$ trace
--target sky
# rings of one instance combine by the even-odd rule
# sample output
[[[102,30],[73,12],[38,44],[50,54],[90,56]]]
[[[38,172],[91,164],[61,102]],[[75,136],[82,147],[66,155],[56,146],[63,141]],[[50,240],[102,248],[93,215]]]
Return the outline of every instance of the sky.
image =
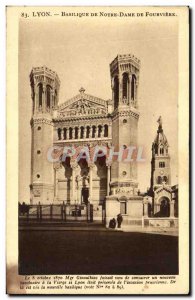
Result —
[[[145,192],[150,183],[151,163],[151,147],[158,127],[157,120],[162,115],[164,132],[169,142],[169,151],[171,158],[171,175],[172,185],[177,184],[178,171],[177,167],[178,161],[178,137],[177,133],[178,115],[178,25],[175,19],[166,20],[160,19],[154,22],[152,18],[147,21],[127,19],[119,19],[114,22],[110,19],[103,19],[96,21],[92,18],[66,19],[57,19],[49,22],[45,20],[24,20],[20,21],[19,42],[19,172],[19,195],[20,201],[29,202],[30,196],[29,186],[30,182],[31,142],[31,133],[30,122],[32,110],[31,90],[30,86],[29,75],[32,68],[45,65],[52,70],[56,71],[61,81],[60,94],[60,103],[64,102],[77,94],[81,86],[85,88],[85,93],[107,100],[112,98],[109,64],[119,54],[133,54],[141,60],[140,78],[139,82],[138,101],[140,115],[138,129],[138,145],[144,147],[145,162],[138,163],[138,180],[140,190]]]

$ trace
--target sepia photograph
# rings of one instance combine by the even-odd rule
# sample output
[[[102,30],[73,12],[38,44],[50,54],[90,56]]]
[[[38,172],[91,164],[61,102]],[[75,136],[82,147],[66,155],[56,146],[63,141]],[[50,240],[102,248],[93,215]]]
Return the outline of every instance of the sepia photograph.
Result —
[[[74,278],[68,275],[76,275],[73,287],[79,286],[79,280],[96,280],[96,275],[100,276],[100,281],[115,285],[115,275],[130,275],[132,279],[148,279],[142,276],[164,275],[163,280],[175,279],[180,273],[180,253],[179,249],[181,202],[188,202],[188,194],[181,198],[179,180],[180,165],[179,161],[179,71],[180,23],[177,16],[181,10],[168,7],[145,8],[117,7],[71,7],[41,7],[20,9],[18,23],[18,200],[17,205],[18,265],[17,269],[18,275],[30,280],[28,276],[66,275],[67,279]],[[187,8],[182,9],[187,17]],[[188,106],[188,94],[185,101]],[[66,281],[66,290],[70,289]]]

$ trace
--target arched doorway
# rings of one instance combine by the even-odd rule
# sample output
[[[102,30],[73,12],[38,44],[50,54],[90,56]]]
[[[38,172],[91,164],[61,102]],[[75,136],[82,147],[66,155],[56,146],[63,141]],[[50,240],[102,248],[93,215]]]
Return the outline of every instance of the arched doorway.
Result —
[[[169,217],[170,215],[170,200],[166,197],[161,197],[159,201],[160,205],[160,212],[159,217]]]

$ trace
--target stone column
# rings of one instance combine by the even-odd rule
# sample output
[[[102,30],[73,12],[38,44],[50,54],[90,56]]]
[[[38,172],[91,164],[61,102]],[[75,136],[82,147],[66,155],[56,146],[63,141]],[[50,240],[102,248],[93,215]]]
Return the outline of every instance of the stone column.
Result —
[[[129,103],[131,103],[131,85],[132,79],[132,75],[129,75]]]
[[[81,127],[78,127],[78,139],[81,139],[81,134],[82,130],[81,132]]]
[[[89,126],[89,138],[93,137],[92,136],[92,126]]]
[[[84,126],[83,135],[84,140],[86,137],[86,130],[87,132],[86,128],[87,130],[86,126]]]
[[[80,193],[81,195],[80,186],[80,179],[78,175],[76,176],[77,188],[77,198],[76,196],[77,200],[77,203],[80,204],[81,204]]]
[[[174,218],[174,206],[175,202],[173,199],[170,203],[170,218]]]
[[[58,196],[58,171],[61,167],[62,169],[62,167],[61,163],[57,162],[59,163],[55,163],[54,166],[54,200],[57,200]]]
[[[107,196],[109,196],[110,192],[110,187],[111,173],[111,164],[109,163],[105,164],[107,165]]]
[[[37,87],[34,94],[34,98],[33,100],[33,96],[32,94],[33,104],[33,108],[32,106],[33,111],[32,114],[33,114],[39,109],[37,109],[39,106],[39,95]]]
[[[46,111],[46,105],[47,107],[46,102],[46,87],[45,83],[43,83],[43,87],[42,100],[42,107],[43,111]]]
[[[102,128],[102,124],[100,127],[100,139],[102,137],[103,129]]]
[[[105,125],[102,125],[102,132],[101,137],[104,137],[105,135]]]
[[[72,139],[75,139],[75,127],[72,127]]]
[[[121,103],[122,97],[123,88],[122,79],[122,75],[120,75],[119,78],[119,103]]]
[[[112,125],[110,124],[108,124],[108,137],[111,138],[112,136]]]
[[[144,202],[144,217],[148,217],[148,202]]]
[[[75,194],[76,190],[76,184],[75,171],[77,167],[77,163],[76,161],[72,161],[71,163],[72,173],[72,190],[70,202],[71,204],[75,204],[76,199],[75,195],[76,196]]]
[[[68,141],[69,139],[69,128],[66,129],[66,135]]]
[[[94,164],[90,164],[89,167],[89,200],[92,205],[93,199],[92,201],[93,197],[93,172]]]

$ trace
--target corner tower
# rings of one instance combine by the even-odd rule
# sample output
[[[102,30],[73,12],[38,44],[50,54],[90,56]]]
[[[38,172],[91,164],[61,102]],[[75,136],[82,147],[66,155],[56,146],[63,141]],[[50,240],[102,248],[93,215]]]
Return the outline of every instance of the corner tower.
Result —
[[[31,191],[31,203],[35,204],[40,202],[43,203],[52,203],[54,196],[54,182],[53,165],[47,158],[48,149],[53,146],[53,117],[58,105],[60,81],[56,73],[44,66],[44,67],[33,68],[30,74],[31,93],[32,101],[32,107],[31,130],[32,134],[31,157],[31,183],[30,187]]]
[[[112,121],[112,138],[114,146],[120,150],[121,147],[126,148],[130,146],[137,147],[137,137],[139,113],[138,108],[138,90],[139,80],[140,62],[135,56],[127,54],[129,55],[118,55],[113,61],[110,65],[111,80],[114,109]],[[133,188],[133,189],[137,188],[137,166],[136,162],[122,162],[114,161],[112,164],[111,175],[112,179],[111,188],[114,189],[122,184]]]
[[[112,141],[115,152],[120,151],[122,148],[127,149],[126,153],[130,152],[131,147],[137,148],[138,122],[139,118],[138,103],[138,89],[139,83],[140,61],[134,55],[129,54],[125,55],[119,55],[111,62],[110,67],[112,98],[114,105],[114,109],[112,115]],[[111,168],[110,194],[106,199],[106,205],[107,221],[113,217],[120,213],[124,216],[124,221],[131,225],[131,222],[139,223],[142,217],[143,211],[142,197],[138,196],[137,169],[137,163],[135,160],[131,160],[126,157],[126,159],[115,159],[112,161]]]

